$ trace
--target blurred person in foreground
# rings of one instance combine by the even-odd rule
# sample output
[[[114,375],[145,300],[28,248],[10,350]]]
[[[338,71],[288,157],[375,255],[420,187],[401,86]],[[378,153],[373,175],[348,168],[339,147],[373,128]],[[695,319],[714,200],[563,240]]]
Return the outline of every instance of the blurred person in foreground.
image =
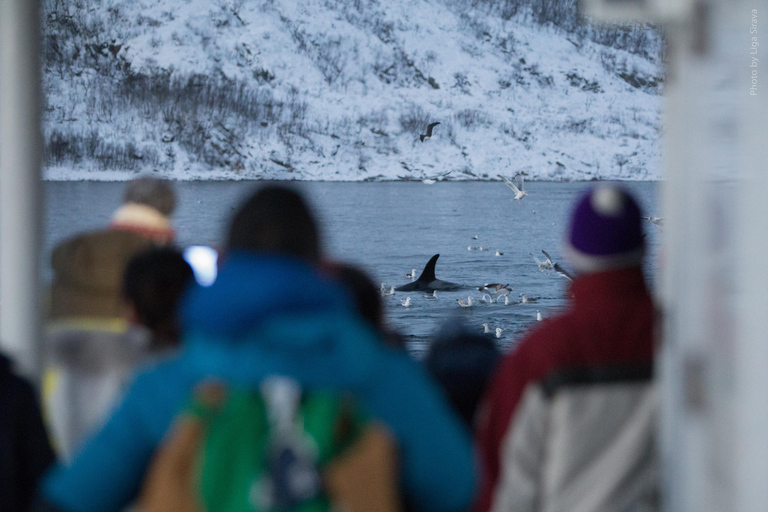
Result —
[[[565,313],[546,321],[532,331],[500,365],[478,414],[478,442],[482,460],[483,482],[476,511],[561,511],[658,510],[658,473],[655,437],[657,406],[651,376],[654,353],[654,310],[641,267],[645,247],[638,204],[623,188],[601,183],[582,195],[573,209],[565,247],[566,258],[578,274],[570,289],[573,297]]]
[[[473,430],[476,410],[491,377],[501,359],[501,352],[496,346],[492,338],[471,332],[457,319],[449,321],[439,330],[424,359],[423,363],[431,375],[437,380],[456,411],[463,420],[469,430]]]
[[[474,496],[475,478],[470,440],[433,383],[406,354],[386,348],[373,329],[360,320],[344,290],[321,275],[318,269],[322,254],[316,222],[300,195],[289,189],[270,185],[257,191],[236,213],[227,235],[227,254],[211,287],[194,286],[181,307],[183,353],[140,373],[106,426],[92,438],[71,464],[54,468],[44,482],[43,497],[50,507],[70,512],[119,510],[135,501],[151,460],[167,433],[175,416],[187,403],[196,385],[212,377],[227,385],[259,390],[264,379],[277,374],[295,379],[304,389],[324,389],[350,392],[369,415],[387,425],[396,440],[399,451],[402,495],[415,511],[465,511]]]
[[[122,292],[123,300],[126,305],[129,323],[147,330],[148,340],[143,348],[144,358],[161,356],[178,348],[180,344],[180,328],[178,318],[178,306],[185,290],[190,287],[194,280],[194,271],[178,249],[171,247],[157,247],[136,255],[128,263],[123,280]]]
[[[26,512],[32,503],[39,480],[50,464],[54,462],[54,456],[42,420],[36,391],[30,383],[13,373],[10,360],[0,353],[0,510],[4,512]]]
[[[126,306],[121,295],[124,271],[129,260],[135,255],[154,245],[166,245],[174,239],[174,233],[170,219],[176,204],[176,196],[169,182],[151,177],[140,177],[127,184],[123,204],[115,211],[107,228],[73,236],[55,247],[52,254],[53,280],[50,292],[49,318],[46,343],[46,371],[44,379],[44,405],[52,430],[55,447],[61,456],[68,459],[87,433],[99,423],[119,392],[127,375],[135,368],[135,347],[144,343],[142,333],[130,328]]]

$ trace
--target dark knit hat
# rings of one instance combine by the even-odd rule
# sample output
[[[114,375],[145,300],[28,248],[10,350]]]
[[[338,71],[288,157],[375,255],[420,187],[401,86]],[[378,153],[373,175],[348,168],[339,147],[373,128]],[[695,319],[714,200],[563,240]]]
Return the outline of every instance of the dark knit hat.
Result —
[[[571,265],[581,273],[585,273],[637,265],[641,264],[644,253],[644,239],[641,223],[641,213],[638,204],[624,188],[611,184],[600,184],[587,191],[577,202],[572,212],[570,225],[565,243],[565,255]]]

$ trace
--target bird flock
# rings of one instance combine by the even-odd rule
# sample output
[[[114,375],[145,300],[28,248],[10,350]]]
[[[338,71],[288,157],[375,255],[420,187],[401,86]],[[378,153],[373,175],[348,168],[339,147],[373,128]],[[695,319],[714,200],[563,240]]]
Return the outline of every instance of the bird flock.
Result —
[[[462,299],[454,299],[459,308],[471,310],[476,307],[494,305],[513,306],[530,304],[539,301],[542,297],[532,296],[522,292],[515,296],[511,295],[514,290],[509,283],[485,283],[479,286],[467,287],[471,290],[477,290],[477,294],[467,296],[466,300]],[[545,273],[567,277],[565,273],[546,251],[542,250],[543,259],[537,258],[530,253],[539,270]],[[513,200],[520,201],[529,194],[524,188],[523,174],[519,174],[510,179],[499,175],[503,182],[513,193]],[[501,257],[505,255],[500,249],[478,244],[481,238],[479,234],[470,236],[471,241],[476,243],[467,245],[467,251],[490,252],[496,257]],[[495,327],[487,323],[482,324],[484,334],[500,339],[504,331],[503,327]],[[400,306],[404,308],[413,308],[417,303],[414,297],[409,296],[399,301]],[[385,283],[381,283],[380,292],[382,296],[393,295],[397,289],[393,286],[389,286]],[[445,178],[445,173],[437,176],[426,178],[422,180],[426,185],[431,185]],[[433,129],[439,123],[433,123],[428,126],[427,133],[421,136],[421,143],[432,137]],[[424,294],[423,299],[429,301],[438,301],[440,297],[436,289],[429,294]],[[405,273],[405,277],[414,282],[418,277],[418,270],[414,268]],[[536,310],[535,316],[530,319],[542,320],[541,310]]]
[[[521,305],[536,304],[542,297],[529,295],[523,292],[519,293],[515,299],[510,299],[510,295],[513,289],[508,283],[484,283],[483,285],[469,288],[479,291],[479,296],[468,295],[466,299],[454,299],[459,308],[471,310],[476,307],[490,305],[516,306]],[[528,252],[539,271],[545,274],[571,281],[573,277],[564,267],[554,260],[546,250],[540,249],[542,257]],[[524,173],[518,173],[510,179],[498,173],[498,177],[513,194],[512,199],[523,204],[523,199],[529,195],[524,186]],[[471,236],[471,242],[467,247],[467,251],[488,252],[493,252],[494,257],[504,257],[504,251],[484,245],[476,245],[481,237],[476,234]],[[489,323],[482,323],[483,334],[500,339],[505,329],[499,327],[494,327]],[[450,172],[425,177],[420,181],[427,185],[433,185],[439,181],[443,181]],[[426,133],[419,136],[419,141],[424,143],[433,137],[434,128],[440,124],[438,121],[428,124]],[[663,217],[643,217],[643,219],[653,224],[661,231],[663,227]],[[395,286],[389,287],[383,282],[380,289],[381,296],[391,295],[395,293]],[[407,308],[414,306],[414,302],[410,296],[400,302],[402,307]],[[439,300],[437,290],[432,293],[424,296],[424,300],[435,301]],[[537,322],[544,319],[541,310],[537,309],[535,315],[531,315]],[[413,281],[418,277],[416,268],[405,275]],[[532,214],[536,216],[536,210],[532,209]]]

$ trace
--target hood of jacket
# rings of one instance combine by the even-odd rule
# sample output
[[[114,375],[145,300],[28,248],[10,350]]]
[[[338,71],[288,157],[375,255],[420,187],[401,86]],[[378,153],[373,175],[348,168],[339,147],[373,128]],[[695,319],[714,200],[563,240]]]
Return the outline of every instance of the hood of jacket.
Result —
[[[277,374],[291,376],[308,386],[356,388],[368,382],[381,353],[386,350],[373,330],[353,313],[347,294],[338,285],[319,275],[314,268],[297,259],[236,252],[227,258],[214,284],[209,287],[195,286],[184,299],[181,311],[186,356],[199,374],[214,376],[245,385],[255,385],[267,376]]]

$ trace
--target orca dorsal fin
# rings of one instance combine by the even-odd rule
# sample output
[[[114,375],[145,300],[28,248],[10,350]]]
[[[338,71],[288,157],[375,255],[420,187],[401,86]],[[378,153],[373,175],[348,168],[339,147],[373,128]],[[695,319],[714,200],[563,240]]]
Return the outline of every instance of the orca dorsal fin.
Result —
[[[436,262],[440,255],[436,253],[428,262],[425,266],[422,272],[417,281],[419,282],[428,283],[436,280],[435,271]]]

